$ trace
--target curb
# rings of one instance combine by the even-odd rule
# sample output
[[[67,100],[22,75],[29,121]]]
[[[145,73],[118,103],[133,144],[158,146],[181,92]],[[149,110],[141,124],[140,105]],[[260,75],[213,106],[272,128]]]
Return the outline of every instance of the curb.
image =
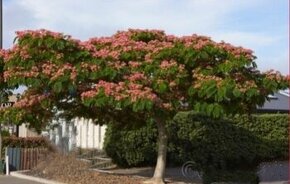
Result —
[[[22,173],[27,171],[29,170],[25,170],[23,171],[16,171],[10,172],[10,175],[18,178],[25,179],[37,182],[44,184],[64,184],[66,183],[56,182],[58,181],[49,180],[41,178],[36,177],[23,174]]]
[[[274,181],[270,182],[260,182],[260,184],[286,184],[290,183],[290,181]]]
[[[100,169],[93,168],[89,170],[94,171],[105,174],[108,174],[122,176],[130,176],[135,178],[144,179],[148,179],[151,177],[140,176],[132,174],[132,176],[130,173],[130,175],[123,173],[118,173],[111,171],[104,170]]]

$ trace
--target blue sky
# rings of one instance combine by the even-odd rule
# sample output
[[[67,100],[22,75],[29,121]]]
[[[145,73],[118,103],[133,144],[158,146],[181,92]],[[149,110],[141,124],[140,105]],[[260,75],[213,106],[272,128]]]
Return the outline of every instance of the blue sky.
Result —
[[[190,35],[195,33],[212,37],[215,41],[219,41],[223,40],[238,46],[242,46],[254,50],[257,60],[258,68],[263,71],[270,69],[274,69],[279,71],[284,74],[288,74],[288,40],[289,42],[288,33],[288,0],[178,0],[105,0],[48,0],[4,0],[4,48],[9,48],[12,44],[16,30],[35,29],[43,28],[65,33],[80,39],[85,40],[91,37],[112,35],[118,30],[125,30],[129,28],[152,28],[165,30],[167,34],[184,35]]]

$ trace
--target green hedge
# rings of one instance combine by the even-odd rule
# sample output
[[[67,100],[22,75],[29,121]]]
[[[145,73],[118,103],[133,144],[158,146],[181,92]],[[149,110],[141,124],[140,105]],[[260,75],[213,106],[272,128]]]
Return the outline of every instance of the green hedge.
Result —
[[[24,138],[9,136],[11,137],[4,137],[3,140],[3,147],[14,147],[27,148],[31,148],[42,147],[46,148],[50,147],[50,145],[48,141],[45,138],[41,137],[32,137]]]
[[[219,171],[240,169],[247,168],[253,168],[262,161],[288,159],[288,114],[270,114],[246,116],[237,116],[220,120],[214,120],[208,117],[190,112],[182,112],[177,114],[173,121],[166,124],[170,135],[169,142],[168,158],[167,163],[172,166],[181,165],[187,161],[192,161],[196,163],[198,169],[210,173]],[[140,166],[153,166],[156,159],[156,143],[157,131],[154,123],[150,122],[146,126],[136,129],[123,128],[119,125],[109,125],[106,134],[104,149],[117,165],[125,167]]]
[[[53,152],[57,150],[56,149],[46,138],[42,137],[30,137],[24,138],[12,136],[7,136],[9,137],[3,137],[2,144],[2,155],[4,155],[6,146],[7,147],[11,147],[26,148],[47,148],[48,150]]]
[[[25,138],[19,137],[9,136],[11,137],[4,137],[3,140],[2,144],[3,146],[3,151],[6,147],[10,147],[27,148],[47,148],[49,152],[50,151],[56,151],[56,149],[46,138],[42,137],[29,137]]]
[[[219,169],[253,166],[262,161],[274,159],[286,159],[288,156],[288,115],[282,115],[278,114],[274,115],[254,115],[250,117],[246,116],[234,116],[236,117],[220,120],[214,120],[210,118],[192,113],[179,113],[175,118],[175,122],[170,123],[169,128],[172,132],[170,141],[174,148],[170,152],[171,156],[168,161],[173,160],[177,163],[181,163],[187,160],[192,160],[199,164],[201,168],[205,165],[209,165]]]

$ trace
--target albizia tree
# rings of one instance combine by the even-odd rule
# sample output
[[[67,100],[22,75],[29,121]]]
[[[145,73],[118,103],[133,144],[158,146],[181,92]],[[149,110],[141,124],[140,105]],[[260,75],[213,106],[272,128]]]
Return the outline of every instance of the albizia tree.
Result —
[[[56,110],[70,117],[81,116],[94,119],[96,123],[111,122],[123,122],[124,126],[131,121],[123,121],[128,117],[136,120],[154,120],[158,128],[158,156],[154,176],[149,182],[156,183],[164,183],[164,177],[168,137],[166,129],[165,122],[172,119],[177,112],[185,110],[194,110],[217,118],[229,113],[238,113],[249,112],[265,102],[266,97],[276,91],[287,87],[287,79],[280,74],[272,71],[264,73],[258,71],[251,50],[238,47],[223,42],[217,43],[206,37],[197,35],[178,37],[171,35],[166,35],[163,31],[155,30],[135,30],[121,31],[110,37],[93,38],[84,42],[73,39],[69,36],[44,30],[17,32],[16,42],[12,49],[3,51],[1,56],[5,62],[5,80],[11,85],[24,85],[28,88],[21,100],[17,102],[15,106],[35,113],[43,111],[52,116]]]

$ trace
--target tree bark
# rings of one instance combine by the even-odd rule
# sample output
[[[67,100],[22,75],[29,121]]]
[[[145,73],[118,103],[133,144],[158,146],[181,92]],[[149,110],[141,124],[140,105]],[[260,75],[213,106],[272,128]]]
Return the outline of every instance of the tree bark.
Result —
[[[154,173],[153,178],[146,182],[145,183],[159,184],[163,184],[165,183],[164,178],[165,174],[166,162],[167,151],[168,137],[165,125],[165,122],[159,121],[157,121],[158,137],[158,151],[157,162],[156,164]]]

